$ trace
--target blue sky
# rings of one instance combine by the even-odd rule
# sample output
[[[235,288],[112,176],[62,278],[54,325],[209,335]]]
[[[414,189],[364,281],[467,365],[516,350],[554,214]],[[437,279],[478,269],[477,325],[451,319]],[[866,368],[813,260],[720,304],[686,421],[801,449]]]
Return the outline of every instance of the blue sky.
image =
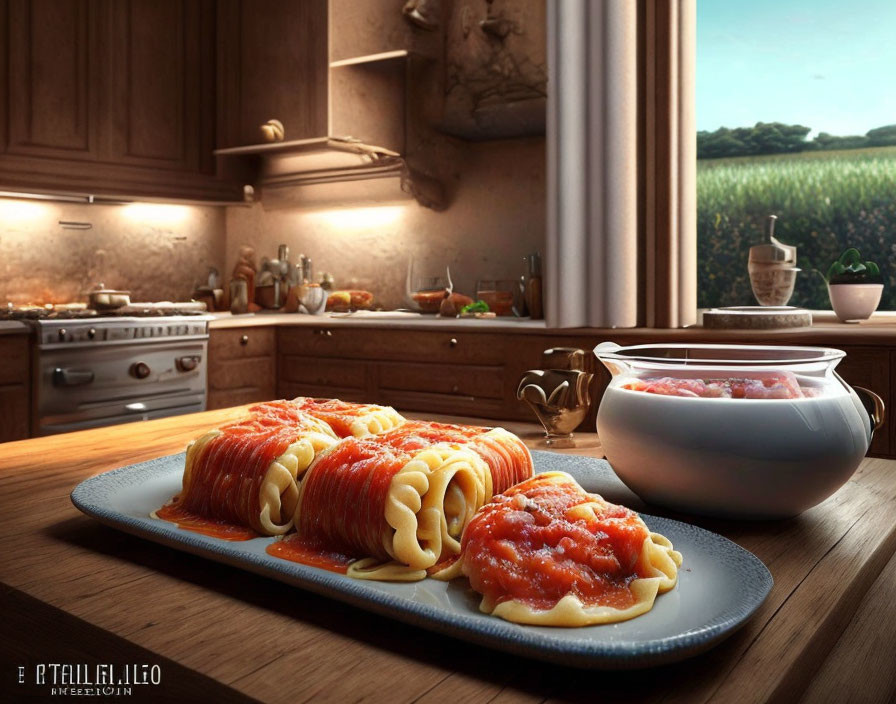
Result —
[[[811,137],[821,131],[836,135],[863,134],[872,128],[896,123],[896,0],[697,0],[697,130],[714,130],[721,126],[731,127],[750,126],[759,121],[806,125],[812,128]]]

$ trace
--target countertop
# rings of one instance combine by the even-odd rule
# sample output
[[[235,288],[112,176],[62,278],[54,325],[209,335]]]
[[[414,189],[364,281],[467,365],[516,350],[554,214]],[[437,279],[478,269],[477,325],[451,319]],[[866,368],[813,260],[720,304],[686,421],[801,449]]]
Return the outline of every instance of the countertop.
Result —
[[[896,462],[866,458],[852,479],[825,503],[794,519],[770,523],[727,523],[693,520],[756,553],[770,569],[776,583],[766,602],[743,628],[711,651],[681,663],[643,672],[596,673],[535,662],[429,633],[232,567],[214,563],[113,530],[77,512],[68,495],[80,480],[116,467],[180,451],[187,441],[203,430],[240,415],[240,409],[229,409],[0,445],[0,589],[4,619],[2,687],[7,702],[33,691],[49,697],[49,688],[16,683],[20,666],[28,683],[40,663],[125,663],[160,667],[161,684],[136,688],[127,701],[327,701],[503,703],[557,701],[695,702],[891,701],[896,694]],[[643,505],[615,479],[600,490],[608,499],[640,509]],[[578,453],[600,455],[596,436],[582,433]],[[532,424],[507,423],[534,447],[538,436]]]
[[[858,324],[843,324],[824,314],[810,327],[770,330],[718,330],[694,326],[686,328],[548,328],[545,321],[504,317],[485,319],[450,319],[433,315],[397,316],[390,312],[333,317],[329,314],[318,316],[281,313],[267,313],[232,315],[228,312],[212,313],[211,330],[263,326],[300,326],[324,328],[347,327],[453,331],[464,332],[496,332],[516,334],[599,338],[631,343],[652,342],[733,342],[806,345],[866,344],[873,346],[896,346],[896,322],[889,317],[882,317]]]

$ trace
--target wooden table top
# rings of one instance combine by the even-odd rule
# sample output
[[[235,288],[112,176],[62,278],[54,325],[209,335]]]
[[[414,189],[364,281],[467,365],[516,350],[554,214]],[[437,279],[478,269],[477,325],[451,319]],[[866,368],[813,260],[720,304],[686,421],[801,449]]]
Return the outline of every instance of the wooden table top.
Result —
[[[866,458],[852,479],[825,503],[791,520],[756,524],[692,521],[721,533],[762,558],[776,581],[767,601],[743,628],[711,651],[681,663],[643,671],[600,673],[546,664],[476,646],[407,625],[237,569],[202,559],[108,528],[76,511],[68,496],[80,480],[107,470],[179,451],[199,432],[241,414],[236,408],[0,445],[0,581],[4,636],[0,640],[0,700],[10,701],[27,692],[50,697],[49,686],[33,684],[39,664],[98,664],[159,666],[160,685],[135,686],[126,701],[405,702],[540,702],[544,701],[733,702],[894,701],[896,690],[896,461]],[[606,498],[641,509],[642,505],[620,482],[604,491]],[[600,455],[595,435],[582,435],[578,453]],[[534,448],[539,438],[532,425],[510,423]],[[17,684],[21,666],[25,684]]]

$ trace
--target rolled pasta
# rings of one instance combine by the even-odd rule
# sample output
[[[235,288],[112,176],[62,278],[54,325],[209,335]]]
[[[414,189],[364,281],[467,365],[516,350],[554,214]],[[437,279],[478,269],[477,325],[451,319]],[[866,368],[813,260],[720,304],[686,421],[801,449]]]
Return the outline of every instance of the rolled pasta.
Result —
[[[517,623],[557,626],[580,626],[616,622],[632,618],[652,609],[656,596],[675,587],[682,557],[665,537],[651,532],[634,511],[607,502],[597,495],[585,492],[570,475],[560,472],[548,472],[534,477],[497,496],[477,513],[464,532],[460,571],[467,576],[473,589],[482,595],[480,610]]]
[[[364,438],[347,438],[321,455],[308,471],[302,484],[295,522],[297,534],[288,539],[357,558],[348,568],[347,575],[360,579],[417,580],[426,577],[426,570],[459,552],[462,531],[485,499],[488,468],[477,454],[458,444],[439,442],[422,442],[417,438],[389,434]],[[289,558],[282,546],[275,546],[271,554]]]
[[[336,443],[339,439],[327,424],[301,411],[289,401],[276,401],[251,407],[248,418],[207,432],[189,444],[186,453],[182,490],[169,504],[156,511],[153,516],[199,532],[227,539],[247,539],[255,533],[265,535],[281,535],[292,527],[299,494],[298,481],[318,453]]]
[[[489,468],[489,478],[490,484],[486,500],[490,500],[493,494],[501,493],[510,487],[532,476],[534,470],[531,456],[527,447],[516,435],[500,427],[495,428],[410,420],[392,433],[412,435],[425,441],[436,442],[451,442],[465,445],[481,456]]]
[[[406,420],[391,407],[372,404],[363,404],[342,401],[338,399],[321,399],[306,397],[296,397],[292,402],[300,409],[329,424],[338,437],[363,437],[388,431],[403,424]]]

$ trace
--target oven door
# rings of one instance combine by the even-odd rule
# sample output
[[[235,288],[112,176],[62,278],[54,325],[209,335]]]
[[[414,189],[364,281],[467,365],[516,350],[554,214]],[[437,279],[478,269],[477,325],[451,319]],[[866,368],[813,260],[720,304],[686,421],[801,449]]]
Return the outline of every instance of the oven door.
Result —
[[[36,387],[37,435],[45,435],[201,411],[206,409],[207,341],[177,341],[128,345],[100,345],[75,349],[39,349],[37,357],[38,381]]]

